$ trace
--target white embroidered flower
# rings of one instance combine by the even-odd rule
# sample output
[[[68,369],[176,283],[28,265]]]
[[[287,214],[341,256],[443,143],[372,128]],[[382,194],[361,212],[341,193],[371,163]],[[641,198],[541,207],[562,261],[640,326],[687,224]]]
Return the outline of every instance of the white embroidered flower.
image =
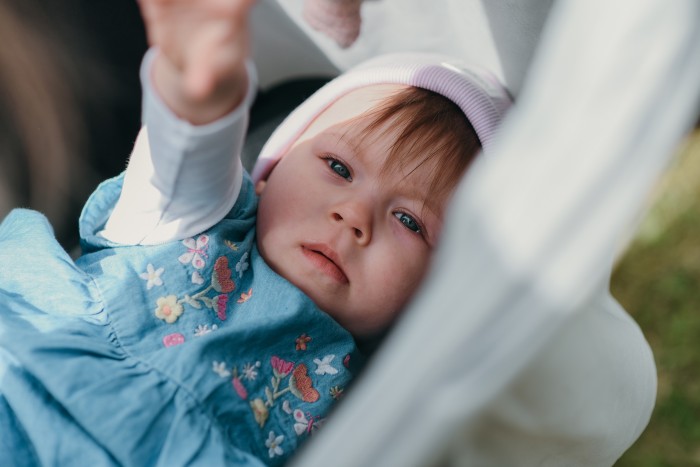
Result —
[[[251,363],[245,364],[242,369],[242,374],[245,379],[251,381],[255,380],[258,374],[257,370],[260,366],[260,362],[256,362],[255,364]]]
[[[192,238],[188,238],[182,241],[182,244],[186,247],[188,251],[177,258],[183,264],[191,263],[194,268],[201,269],[205,266],[205,262],[204,258],[208,257],[206,253],[208,246],[209,238],[206,234],[202,234],[196,239]]]
[[[200,337],[209,333],[214,329],[210,328],[208,324],[204,324],[202,325],[198,325],[195,329],[194,334],[195,336]]]
[[[279,456],[284,454],[284,452],[280,445],[284,440],[284,436],[282,435],[276,436],[274,432],[270,430],[268,438],[265,442],[266,447],[268,447],[269,451],[269,457],[273,459],[276,455]]]
[[[249,265],[249,264],[247,260],[248,256],[248,252],[245,252],[242,256],[241,258],[236,265],[235,268],[239,275],[239,278],[242,278],[244,272],[248,269]]]
[[[335,358],[335,355],[331,354],[327,355],[321,359],[316,358],[313,360],[317,367],[315,373],[319,375],[323,375],[327,374],[334,375],[338,373],[338,370],[330,365],[331,361]]]
[[[157,271],[151,263],[150,263],[148,263],[146,272],[140,274],[139,276],[143,279],[147,281],[147,290],[149,290],[155,286],[160,286],[164,284],[160,276],[164,271],[164,267],[158,268]]]
[[[223,378],[227,377],[231,375],[230,371],[226,369],[226,366],[225,362],[223,362],[213,361],[212,368],[213,371]]]

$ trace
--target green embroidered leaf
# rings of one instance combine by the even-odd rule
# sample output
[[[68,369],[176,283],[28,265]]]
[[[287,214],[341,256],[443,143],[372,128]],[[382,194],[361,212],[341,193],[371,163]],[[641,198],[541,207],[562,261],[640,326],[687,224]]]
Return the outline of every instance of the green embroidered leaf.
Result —
[[[184,302],[196,309],[201,309],[201,304],[195,299],[194,299],[188,295],[185,295],[184,299]]]

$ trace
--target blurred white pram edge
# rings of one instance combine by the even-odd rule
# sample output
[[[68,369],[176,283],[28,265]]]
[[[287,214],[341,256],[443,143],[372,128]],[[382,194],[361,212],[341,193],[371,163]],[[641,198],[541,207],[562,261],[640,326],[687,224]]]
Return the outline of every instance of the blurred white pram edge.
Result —
[[[458,55],[492,69],[521,101],[505,129],[500,154],[471,170],[450,211],[451,219],[432,274],[407,314],[333,418],[293,462],[300,466],[405,466],[441,463],[448,465],[612,465],[646,428],[655,401],[656,377],[653,357],[639,328],[608,294],[607,283],[611,264],[637,223],[647,194],[669,160],[678,141],[697,119],[700,75],[700,6],[691,0],[668,3],[657,1],[577,4],[563,1],[556,5],[530,72],[531,63],[552,1],[505,2],[495,6],[476,0],[427,5],[419,0],[376,0],[363,4],[363,31],[356,44],[344,50],[304,25],[300,15],[301,1],[263,0],[253,17],[254,33],[296,31],[299,47],[287,39],[268,42],[274,47],[254,50],[263,86],[304,74],[335,74],[372,55],[415,48]],[[440,31],[438,39],[421,31]],[[272,18],[286,26],[272,26]]]

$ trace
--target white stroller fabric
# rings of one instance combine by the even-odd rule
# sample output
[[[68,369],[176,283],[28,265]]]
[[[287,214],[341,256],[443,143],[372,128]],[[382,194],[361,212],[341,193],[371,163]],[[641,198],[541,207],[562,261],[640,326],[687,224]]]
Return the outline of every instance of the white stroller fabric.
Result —
[[[522,465],[611,465],[635,441],[648,422],[655,399],[656,379],[653,357],[639,328],[608,293],[609,273],[615,259],[634,230],[652,186],[672,156],[676,145],[697,119],[700,94],[700,4],[693,0],[644,0],[608,2],[560,1],[549,11],[550,1],[504,2],[497,8],[475,0],[462,2],[464,11],[479,11],[484,44],[467,43],[461,50],[471,60],[483,53],[481,64],[493,66],[518,97],[493,155],[474,164],[460,186],[449,211],[444,234],[431,274],[403,317],[332,418],[292,463],[297,466],[413,466],[435,464],[491,466]],[[363,35],[390,36],[391,30],[363,30],[355,50],[335,51],[323,39],[305,31],[329,60],[312,59],[318,70],[343,69],[362,54],[398,50],[402,29],[394,24],[395,39],[362,45]],[[365,3],[378,11],[423,11],[422,20],[439,27],[441,3],[416,0],[377,0]],[[547,21],[531,65],[526,49],[536,46],[545,16]],[[445,9],[453,26],[455,2],[445,0]],[[523,42],[510,48],[497,38],[508,37],[514,44],[522,31]],[[272,2],[262,2],[259,10],[280,11]],[[512,59],[519,47],[526,58]],[[459,30],[453,38],[470,34]]]

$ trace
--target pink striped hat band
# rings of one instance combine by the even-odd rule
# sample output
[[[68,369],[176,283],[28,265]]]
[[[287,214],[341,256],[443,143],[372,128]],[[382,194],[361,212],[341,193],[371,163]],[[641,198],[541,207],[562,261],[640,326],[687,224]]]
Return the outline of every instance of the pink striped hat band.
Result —
[[[317,116],[342,96],[353,90],[369,85],[380,84],[402,84],[415,86],[441,94],[455,103],[460,107],[474,128],[485,153],[490,151],[498,128],[512,102],[507,91],[491,73],[462,61],[440,55],[420,53],[402,53],[379,56],[362,63],[345,72],[322,87],[292,112],[272,134],[262,149],[252,173],[252,178],[256,182],[267,177],[275,164],[304,132]]]

